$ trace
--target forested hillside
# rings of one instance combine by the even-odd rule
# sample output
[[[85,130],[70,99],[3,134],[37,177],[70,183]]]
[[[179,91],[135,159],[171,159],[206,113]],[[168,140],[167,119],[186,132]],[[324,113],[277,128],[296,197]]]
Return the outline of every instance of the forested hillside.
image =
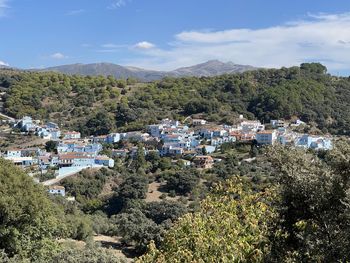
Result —
[[[179,118],[192,114],[203,113],[208,120],[229,123],[234,122],[238,114],[243,114],[249,118],[257,118],[263,121],[268,121],[275,118],[289,118],[296,116],[307,122],[312,123],[324,132],[330,132],[336,134],[350,134],[350,114],[348,110],[350,102],[350,79],[337,77],[326,74],[326,68],[318,63],[303,64],[299,67],[252,71],[239,74],[225,75],[214,77],[205,77],[167,78],[147,84],[136,84],[134,79],[122,80],[117,80],[113,77],[70,76],[57,73],[42,73],[2,70],[0,76],[0,86],[4,87],[5,95],[4,111],[8,114],[17,118],[27,114],[37,118],[54,120],[73,129],[77,129],[86,134],[99,134],[115,130],[130,130],[143,128],[145,124],[153,123],[158,119],[166,117]]]

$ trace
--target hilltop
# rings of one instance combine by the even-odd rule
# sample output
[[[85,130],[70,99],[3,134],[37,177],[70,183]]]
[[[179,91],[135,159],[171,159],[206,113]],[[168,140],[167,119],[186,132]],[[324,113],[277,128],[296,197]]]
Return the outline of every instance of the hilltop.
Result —
[[[109,63],[76,64],[65,65],[46,68],[39,71],[54,71],[70,75],[74,74],[95,76],[99,75],[106,76],[110,75],[119,78],[135,78],[141,81],[148,81],[159,80],[165,77],[204,76],[214,76],[229,73],[237,73],[256,69],[255,67],[246,65],[240,65],[230,62],[226,63],[216,60],[210,60],[210,61],[192,66],[179,68],[172,71],[161,71],[151,70],[135,67],[123,66],[115,64]]]
[[[288,119],[296,117],[313,125],[315,129],[324,133],[343,134],[350,134],[350,114],[347,110],[350,106],[350,80],[346,78],[340,78],[332,76],[326,73],[327,68],[317,63],[307,63],[297,67],[274,69],[261,69],[252,71],[208,77],[194,77],[168,78],[148,83],[138,83],[133,79],[125,80],[117,79],[113,77],[69,75],[51,72],[27,72],[2,70],[0,76],[0,85],[4,91],[2,98],[4,102],[3,112],[11,117],[20,118],[26,115],[43,120],[48,119],[59,123],[71,129],[78,130],[85,134],[93,134],[100,125],[111,130],[126,131],[141,128],[165,117],[182,120],[186,116],[199,114],[210,121],[221,123],[233,123],[241,113],[251,119],[258,119],[267,123],[272,119]]]

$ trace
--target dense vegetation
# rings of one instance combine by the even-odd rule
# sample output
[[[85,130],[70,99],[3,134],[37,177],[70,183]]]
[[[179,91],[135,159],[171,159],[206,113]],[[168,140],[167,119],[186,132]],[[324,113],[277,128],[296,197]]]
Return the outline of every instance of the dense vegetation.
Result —
[[[162,80],[146,84],[131,84],[124,80],[117,80],[112,77],[95,77],[69,76],[57,73],[44,73],[5,71],[1,71],[0,78],[0,86],[4,87],[7,92],[5,99],[5,112],[17,118],[27,114],[38,118],[55,120],[73,129],[78,129],[85,134],[104,134],[116,129],[123,130],[143,129],[145,124],[153,123],[158,119],[165,117],[181,118],[186,115],[204,113],[209,120],[230,123],[234,122],[239,113],[251,118],[258,118],[265,121],[275,118],[290,118],[296,115],[305,121],[313,123],[324,132],[344,134],[349,134],[350,116],[348,112],[350,93],[350,80],[346,78],[334,77],[326,73],[326,67],[316,63],[305,63],[298,67],[253,71],[237,74],[208,77],[166,78]]]
[[[274,166],[277,170],[276,179],[278,183],[256,193],[236,179],[220,185],[201,202],[201,207],[198,212],[182,217],[166,235],[164,241],[161,246],[157,248],[151,243],[148,253],[139,259],[139,262],[347,262],[350,258],[348,247],[350,240],[348,233],[350,225],[349,207],[350,203],[349,195],[350,191],[349,160],[350,149],[349,144],[342,142],[338,148],[330,152],[316,154],[300,150],[281,148],[277,148],[269,150],[269,156]]]
[[[248,262],[258,262],[263,260],[265,255],[269,253],[270,247],[267,237],[270,223],[274,216],[273,208],[267,204],[271,201],[272,195],[267,192],[254,193],[248,188],[243,185],[240,181],[236,179],[218,187],[202,202],[200,211],[193,214],[188,214],[179,220],[175,226],[166,234],[165,241],[162,243],[161,250],[158,250],[151,244],[149,253],[141,258],[139,262]]]
[[[54,262],[83,262],[85,255],[93,255],[90,262],[113,262],[114,258],[107,250],[94,247],[68,249],[56,241],[58,237],[89,241],[94,233],[121,237],[121,241],[137,255],[145,254],[139,258],[140,262],[279,262],[345,262],[350,259],[349,251],[350,211],[350,167],[350,144],[342,139],[335,149],[328,152],[315,152],[283,147],[260,149],[256,161],[244,163],[243,158],[250,154],[249,146],[241,156],[242,146],[236,146],[225,153],[219,153],[224,160],[207,171],[198,172],[175,163],[160,165],[156,156],[140,158],[141,164],[126,166],[130,160],[118,160],[115,170],[86,171],[65,182],[68,194],[76,196],[77,201],[72,203],[58,197],[51,197],[27,175],[7,161],[0,160],[0,250],[0,258],[6,262]],[[165,200],[146,201],[150,182],[159,183]],[[106,192],[107,182],[115,184]]]
[[[80,240],[86,238],[93,233],[89,225],[91,224],[88,218],[76,209],[74,205],[68,203],[62,199],[50,199],[46,191],[39,184],[35,184],[33,180],[20,169],[14,166],[11,162],[0,159],[0,262],[40,262],[38,263],[50,262],[123,262],[103,249],[92,247],[88,247],[82,250],[67,248],[56,240],[60,238],[72,238]],[[89,261],[84,257],[89,255]]]
[[[57,245],[52,239],[62,236],[64,231],[60,222],[61,216],[59,208],[54,206],[42,189],[37,185],[35,185],[32,179],[22,171],[14,167],[10,162],[0,159],[0,249],[4,249],[4,252],[9,256],[17,256],[23,258],[31,257],[33,259],[45,257],[48,251],[57,249]]]

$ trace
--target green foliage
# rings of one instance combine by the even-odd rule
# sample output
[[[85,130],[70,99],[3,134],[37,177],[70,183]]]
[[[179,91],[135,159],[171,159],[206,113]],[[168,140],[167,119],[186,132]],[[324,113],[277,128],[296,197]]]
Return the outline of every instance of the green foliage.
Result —
[[[167,180],[166,187],[169,191],[173,190],[178,193],[183,195],[191,192],[199,182],[199,174],[197,170],[195,169],[183,169],[185,170],[176,171],[175,173],[171,174]]]
[[[49,141],[45,143],[45,150],[49,152],[53,152],[57,149],[58,141]]]
[[[163,228],[151,220],[146,217],[140,210],[132,208],[120,214],[116,215],[114,219],[117,225],[117,234],[121,235],[125,243],[135,246],[138,252],[144,252],[148,245],[151,240],[153,240],[157,243],[161,242],[163,232]]]
[[[271,256],[277,262],[287,261],[300,262],[347,262],[350,258],[350,254],[347,248],[350,244],[350,239],[348,234],[350,230],[350,165],[350,146],[348,142],[342,140],[336,149],[326,153],[323,160],[318,159],[314,154],[308,153],[303,150],[296,150],[285,148],[276,148],[270,155],[279,172],[279,195],[281,199],[278,209],[279,226],[277,231],[284,234],[274,238],[273,252]]]
[[[106,111],[101,111],[87,121],[79,130],[83,131],[83,135],[104,135],[109,133],[113,131],[116,127],[114,118]]]
[[[159,202],[153,202],[147,203],[146,207],[144,212],[147,217],[153,220],[156,224],[160,224],[167,220],[173,222],[181,216],[187,212],[187,211],[186,207],[182,204],[177,202],[171,201],[163,201]]]
[[[78,213],[74,214],[71,214],[66,216],[66,221],[68,226],[69,232],[69,237],[74,239],[81,240],[87,240],[92,236],[93,232],[91,220],[87,217]]]
[[[299,67],[251,71],[240,74],[230,74],[212,77],[204,77],[168,78],[151,83],[138,85],[132,92],[132,96],[126,93],[126,81],[117,81],[111,78],[96,77],[69,76],[56,73],[49,73],[0,71],[0,80],[7,89],[4,108],[7,113],[16,117],[27,115],[44,119],[49,118],[73,129],[78,129],[85,134],[98,134],[107,133],[117,128],[122,131],[143,129],[146,124],[154,123],[159,119],[167,117],[179,119],[183,116],[191,114],[200,113],[209,120],[220,122],[234,123],[240,113],[249,118],[258,118],[265,121],[278,118],[289,118],[295,115],[307,122],[315,122],[320,130],[340,134],[349,134],[350,126],[350,114],[346,110],[350,105],[350,79],[334,77],[326,74],[326,68],[318,63],[304,63]],[[120,98],[118,93],[123,93]]]
[[[148,181],[146,177],[142,175],[130,175],[122,182],[118,189],[118,196],[123,199],[142,199],[146,198],[146,194],[148,189]]]
[[[68,249],[64,250],[53,257],[50,262],[55,263],[122,263],[127,262],[114,255],[112,251],[102,248],[95,247],[91,248],[87,247],[83,249],[76,248]]]
[[[22,258],[28,258],[34,260],[38,258],[48,257],[50,253],[58,249],[54,239],[63,235],[64,227],[61,223],[63,212],[49,200],[45,191],[21,170],[15,167],[11,162],[0,159],[0,249],[4,249],[5,253],[10,257],[17,255]]]
[[[268,236],[270,224],[274,217],[274,212],[269,203],[273,196],[267,191],[263,193],[255,193],[250,190],[240,182],[236,180],[217,187],[201,204],[201,208],[199,212],[192,214],[188,214],[181,218],[175,225],[166,235],[164,241],[159,249],[151,244],[149,252],[136,262],[259,262],[263,261],[264,257],[270,250],[270,246]]]
[[[115,191],[114,195],[108,201],[107,212],[111,215],[121,212],[121,211],[131,207],[138,207],[142,206],[142,200],[146,198],[146,196],[148,189],[148,181],[147,177],[143,175],[129,174],[125,174],[125,178]]]
[[[89,217],[92,222],[92,226],[94,233],[99,234],[105,235],[109,235],[112,231],[112,233],[115,232],[115,226],[107,216],[107,215],[102,212],[99,211],[93,214]]]
[[[68,178],[62,181],[62,184],[65,188],[68,193],[73,196],[77,198],[78,201],[82,199],[92,199],[97,197],[101,192],[106,181],[106,173],[102,170],[97,171],[91,170],[83,170],[76,176]]]
[[[137,150],[135,159],[133,161],[133,166],[136,172],[137,171],[140,169],[145,168],[146,164],[145,154],[144,149],[144,147],[140,142],[137,147],[138,147]]]

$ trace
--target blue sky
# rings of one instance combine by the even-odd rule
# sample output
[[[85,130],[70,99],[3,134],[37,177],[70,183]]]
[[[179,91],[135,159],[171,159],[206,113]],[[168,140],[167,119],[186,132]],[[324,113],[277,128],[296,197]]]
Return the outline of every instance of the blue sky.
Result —
[[[276,67],[296,65],[306,61],[319,61],[325,64],[333,74],[350,74],[350,2],[341,0],[324,0],[312,1],[298,0],[290,1],[264,0],[178,0],[174,1],[156,0],[0,0],[0,63],[22,68],[41,67],[74,63],[110,62],[125,65],[129,65],[161,70],[168,70],[203,62],[212,59],[264,67]]]

